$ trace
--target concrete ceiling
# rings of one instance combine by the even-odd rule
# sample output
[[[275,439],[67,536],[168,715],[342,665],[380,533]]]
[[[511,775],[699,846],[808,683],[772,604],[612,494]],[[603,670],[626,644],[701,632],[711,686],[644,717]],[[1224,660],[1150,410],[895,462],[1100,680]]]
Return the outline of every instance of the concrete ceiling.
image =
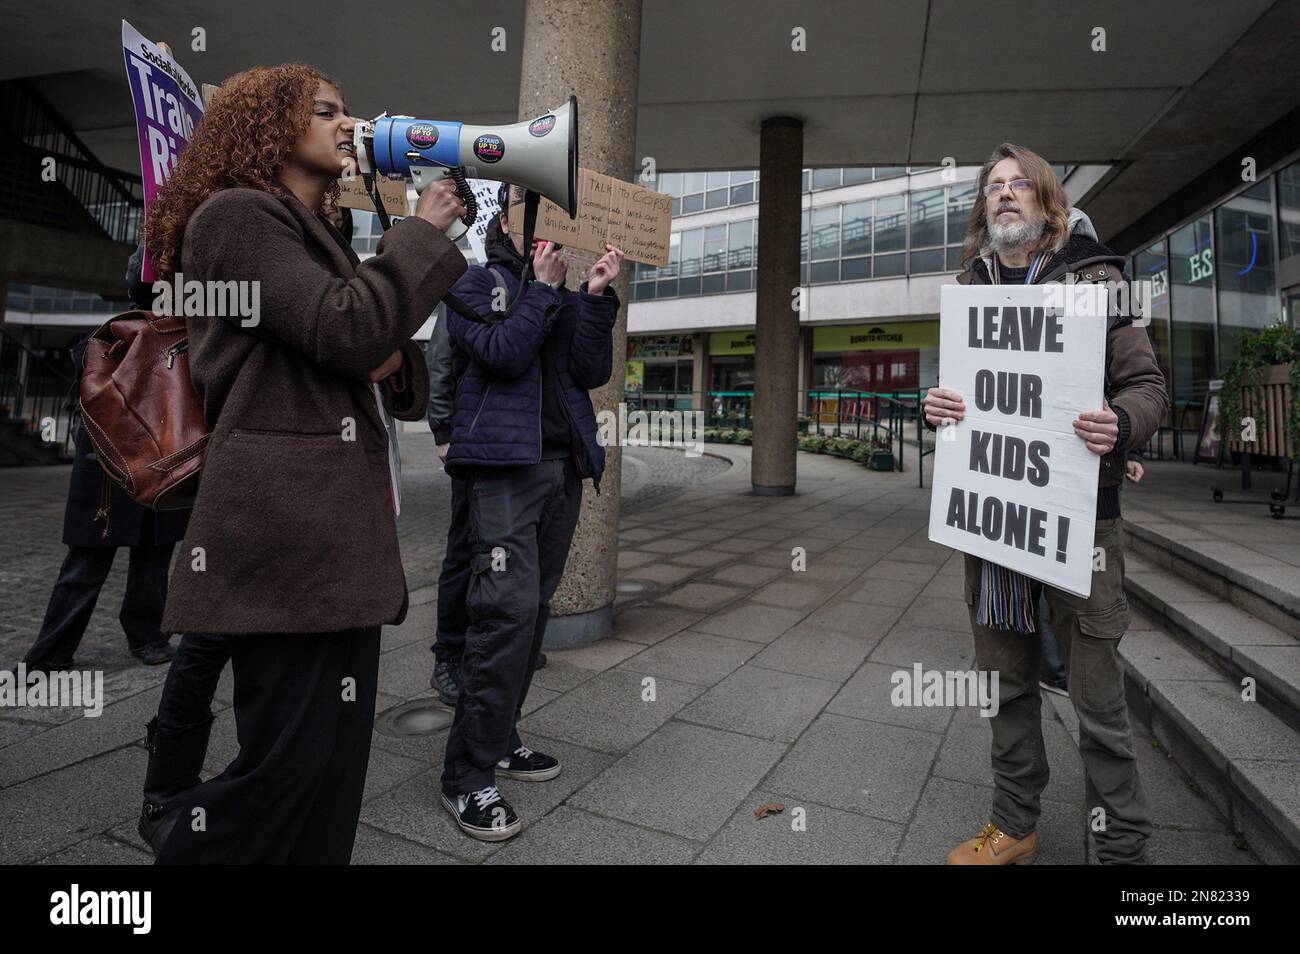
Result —
[[[654,157],[660,170],[753,168],[758,163],[758,127],[763,117],[785,112],[805,120],[805,164],[812,166],[920,164],[950,156],[960,163],[981,162],[1000,139],[1022,142],[1058,163],[1112,163],[1116,169],[1088,198],[1102,234],[1114,233],[1300,103],[1300,0],[1094,0],[1020,0],[825,0],[821,2],[644,0],[636,155]],[[149,37],[169,42],[196,82],[213,82],[256,63],[307,61],[339,78],[355,116],[390,111],[491,123],[515,121],[523,24],[523,0],[465,0],[374,9],[373,17],[362,17],[355,3],[325,0],[309,5],[253,0],[87,3],[69,11],[67,0],[31,0],[8,11],[0,42],[0,78],[29,77],[107,164],[136,169],[133,119],[119,43],[123,16]],[[194,26],[206,29],[207,52],[193,52],[188,41]],[[492,29],[506,29],[507,52],[491,52]],[[791,51],[791,30],[806,30],[807,52]],[[1091,50],[1095,27],[1106,29],[1106,53]]]

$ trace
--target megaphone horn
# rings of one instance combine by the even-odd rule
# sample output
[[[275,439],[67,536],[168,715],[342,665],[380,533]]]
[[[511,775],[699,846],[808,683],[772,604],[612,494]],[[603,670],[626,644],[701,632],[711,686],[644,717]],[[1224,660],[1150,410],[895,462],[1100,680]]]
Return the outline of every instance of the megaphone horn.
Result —
[[[363,175],[381,175],[410,179],[418,192],[441,178],[453,178],[468,213],[448,228],[447,237],[455,241],[474,223],[478,209],[465,178],[498,179],[545,196],[563,208],[571,218],[576,218],[578,154],[576,97],[570,96],[566,105],[529,120],[502,126],[472,125],[451,121],[382,115],[373,120],[356,122],[354,134],[358,164]]]

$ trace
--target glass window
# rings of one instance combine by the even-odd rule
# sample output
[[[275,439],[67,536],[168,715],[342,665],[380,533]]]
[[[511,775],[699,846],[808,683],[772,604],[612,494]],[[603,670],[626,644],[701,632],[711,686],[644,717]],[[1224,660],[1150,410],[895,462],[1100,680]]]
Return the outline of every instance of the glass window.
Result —
[[[697,228],[681,232],[681,262],[680,273],[683,278],[699,275],[701,270],[701,259],[703,239],[703,230]]]
[[[872,199],[843,205],[841,238],[842,244],[842,255],[846,257],[871,254]]]
[[[698,273],[693,276],[683,276],[679,281],[679,296],[696,296],[700,294],[701,290],[701,279]]]
[[[728,203],[728,188],[722,188],[720,189],[712,190],[706,193],[706,209],[713,209],[726,207]]]
[[[739,291],[745,291],[751,289],[753,285],[753,272],[749,270],[743,271],[733,271],[727,273],[726,288],[728,292]]]
[[[809,191],[810,181],[810,170],[803,170],[802,177],[801,192],[806,193]]]
[[[1279,316],[1276,301],[1276,270],[1273,255],[1273,212],[1270,180],[1264,180],[1215,210],[1215,255],[1217,270],[1220,368],[1226,367],[1236,355],[1238,341],[1244,329],[1265,327],[1276,322]]]
[[[940,248],[910,252],[909,272],[913,274],[919,274],[944,271],[944,250]]]
[[[907,170],[905,166],[887,167],[875,167],[874,172],[876,180],[885,179],[905,175]]]
[[[702,294],[706,295],[718,293],[725,291],[726,273],[719,272],[714,274],[707,274],[703,276],[702,283]]]
[[[839,260],[816,261],[811,264],[811,283],[814,284],[835,282],[839,281]]]
[[[961,246],[949,246],[946,251],[946,270],[953,271],[957,271],[961,270],[960,262]]]
[[[1161,241],[1138,253],[1133,259],[1130,276],[1134,281],[1143,283],[1150,293],[1148,320],[1148,332],[1157,361],[1166,380],[1166,387],[1170,385],[1170,333],[1169,328],[1170,310],[1169,265],[1165,242]]]
[[[730,184],[734,185],[752,182],[756,179],[756,174],[754,170],[738,170],[730,172]]]
[[[697,193],[683,196],[680,201],[681,203],[680,214],[689,214],[702,211],[704,206],[704,198],[703,194]]]
[[[900,194],[881,198],[877,200],[875,228],[875,253],[898,251],[903,250],[906,246],[905,196]],[[877,275],[881,274],[877,265]]]
[[[947,244],[959,246],[964,242],[975,201],[976,191],[974,184],[963,186],[954,186],[949,188],[947,223]]]
[[[1300,161],[1278,172],[1277,176],[1279,208],[1281,217],[1280,240],[1281,257],[1285,259],[1291,256],[1300,255]]]
[[[873,257],[874,278],[902,276],[904,274],[905,262],[905,257],[903,253],[877,255]]]
[[[915,192],[910,194],[911,208],[911,230],[910,247],[917,248],[944,245],[945,199],[945,190],[941,188]]]
[[[1208,381],[1216,375],[1213,288],[1214,266],[1210,218],[1206,216],[1189,224],[1171,235],[1169,241],[1172,327],[1173,387],[1175,401],[1203,401]]]
[[[838,259],[840,252],[839,234],[840,230],[839,215],[839,205],[812,209],[812,241],[811,256],[814,261],[833,259]]]
[[[669,259],[668,267],[660,269],[659,278],[677,277],[680,261],[680,233],[672,233],[670,236]]]
[[[723,172],[708,172],[706,175],[706,187],[710,190],[725,187],[729,185],[730,173],[723,170]]]
[[[725,265],[727,238],[727,224],[708,227],[705,231],[703,250],[703,269],[705,273],[725,271]]]
[[[750,203],[754,200],[754,194],[755,184],[751,182],[730,186],[730,204],[734,205]]]
[[[657,289],[656,298],[663,298],[676,297],[678,293],[678,282],[675,280],[663,281],[657,282]]]
[[[841,261],[841,280],[845,281],[870,279],[871,275],[871,258],[866,256],[858,258],[846,258]]]
[[[740,222],[734,222],[729,225],[728,258],[727,268],[733,270],[742,269],[746,271],[754,267],[753,240],[755,220],[748,220]]]
[[[852,185],[870,181],[872,177],[872,171],[870,167],[853,167],[843,169],[843,174],[842,181],[844,186]]]
[[[672,199],[672,207],[671,214],[674,218],[682,213],[682,201],[679,197]]]
[[[694,193],[704,192],[706,188],[707,178],[707,173],[695,172],[693,173],[685,173],[683,179],[683,195]]]
[[[681,192],[682,177],[680,173],[664,173],[659,176],[657,191],[673,196],[679,196]]]
[[[827,188],[838,187],[840,183],[841,171],[838,167],[834,169],[818,169],[813,171],[812,182],[812,189],[817,190]]]

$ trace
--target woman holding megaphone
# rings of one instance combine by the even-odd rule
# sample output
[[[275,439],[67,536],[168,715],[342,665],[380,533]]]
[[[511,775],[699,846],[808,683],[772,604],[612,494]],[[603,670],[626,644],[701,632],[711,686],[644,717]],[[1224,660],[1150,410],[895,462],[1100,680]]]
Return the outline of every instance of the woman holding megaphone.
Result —
[[[409,606],[393,516],[400,502],[392,418],[420,420],[427,400],[427,373],[419,349],[409,340],[466,267],[464,257],[442,233],[465,210],[450,181],[426,188],[412,214],[385,234],[374,257],[362,263],[321,209],[353,153],[353,124],[336,83],[309,66],[291,65],[248,70],[224,83],[149,213],[145,236],[160,279],[250,283],[258,306],[253,317],[188,316],[190,371],[211,436],[182,556],[172,574],[162,631],[230,636],[239,754],[223,773],[172,798],[156,842],[162,863],[348,863],[368,764],[376,692],[380,626],[402,622]]]

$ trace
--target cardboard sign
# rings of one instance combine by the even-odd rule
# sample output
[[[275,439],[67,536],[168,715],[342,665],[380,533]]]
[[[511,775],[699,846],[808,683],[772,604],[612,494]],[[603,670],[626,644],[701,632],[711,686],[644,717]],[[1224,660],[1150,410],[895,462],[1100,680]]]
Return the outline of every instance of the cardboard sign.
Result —
[[[940,386],[960,391],[966,404],[965,420],[939,429],[936,446],[928,539],[967,552],[1086,599],[1091,589],[1099,459],[1074,432],[1072,422],[1080,413],[1102,408],[1108,298],[1104,285],[1088,283],[1070,286],[1055,284],[1024,286],[944,286],[941,291],[940,348]]]
[[[403,180],[395,180],[380,176],[378,180],[378,190],[385,209],[390,216],[406,216],[411,213],[407,198],[407,182]],[[338,206],[372,212],[375,205],[370,195],[366,190],[362,176],[358,174],[350,177],[342,177],[338,180],[340,191]]]
[[[539,205],[535,238],[552,241],[571,247],[603,254],[606,242],[624,250],[626,260],[661,266],[669,265],[669,245],[671,234],[671,196],[585,169],[579,169],[579,203],[577,219],[570,219],[565,211],[544,197]],[[512,233],[523,234],[524,210],[520,195],[513,195],[509,216]]]
[[[165,48],[146,39],[124,19],[122,25],[122,42],[126,72],[134,104],[144,200],[146,213],[157,193],[165,183],[201,117],[204,109],[198,87]],[[155,277],[150,255],[145,254],[141,278],[146,285],[152,283]]]

